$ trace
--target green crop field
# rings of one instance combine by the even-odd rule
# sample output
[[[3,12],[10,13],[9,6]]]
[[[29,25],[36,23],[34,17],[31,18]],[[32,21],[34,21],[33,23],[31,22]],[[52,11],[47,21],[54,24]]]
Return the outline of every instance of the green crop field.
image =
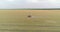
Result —
[[[60,32],[60,10],[0,10],[0,32]],[[31,15],[30,16],[30,17],[27,16]]]

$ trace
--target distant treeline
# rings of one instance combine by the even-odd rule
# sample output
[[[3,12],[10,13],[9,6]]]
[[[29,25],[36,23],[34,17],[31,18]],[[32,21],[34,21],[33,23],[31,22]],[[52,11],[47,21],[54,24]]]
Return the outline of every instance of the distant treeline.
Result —
[[[15,9],[0,9],[1,10],[60,10],[60,8],[17,8]]]

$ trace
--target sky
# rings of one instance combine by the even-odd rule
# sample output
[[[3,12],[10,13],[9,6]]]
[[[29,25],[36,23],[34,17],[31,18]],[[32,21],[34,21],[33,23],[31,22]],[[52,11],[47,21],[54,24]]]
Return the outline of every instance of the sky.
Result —
[[[60,8],[60,0],[0,0],[0,9],[15,9],[20,8],[18,9],[23,8]]]

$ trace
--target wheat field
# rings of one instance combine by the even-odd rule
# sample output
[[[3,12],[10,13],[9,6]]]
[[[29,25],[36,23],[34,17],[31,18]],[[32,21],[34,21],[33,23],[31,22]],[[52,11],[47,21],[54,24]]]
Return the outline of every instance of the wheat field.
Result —
[[[60,32],[60,10],[0,10],[0,32]],[[27,16],[31,15],[30,16],[30,17]]]

